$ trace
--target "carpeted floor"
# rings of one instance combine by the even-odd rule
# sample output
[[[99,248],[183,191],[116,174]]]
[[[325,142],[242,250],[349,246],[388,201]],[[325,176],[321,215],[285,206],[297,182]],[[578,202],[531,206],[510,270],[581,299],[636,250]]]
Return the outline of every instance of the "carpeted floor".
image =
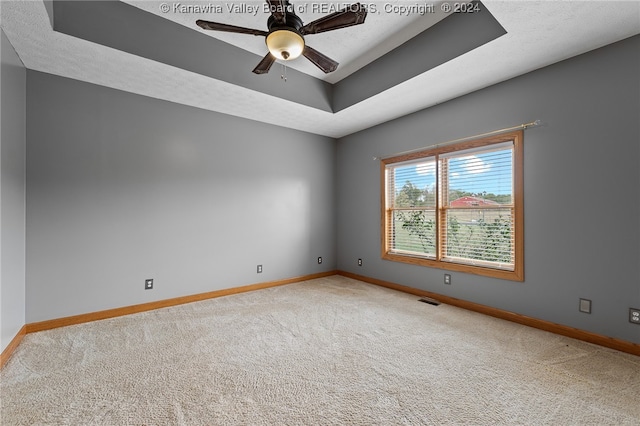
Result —
[[[1,425],[375,425],[423,424],[516,425],[640,425],[640,358],[630,355],[445,305],[434,306],[418,302],[416,297],[337,276],[27,335],[0,374]]]

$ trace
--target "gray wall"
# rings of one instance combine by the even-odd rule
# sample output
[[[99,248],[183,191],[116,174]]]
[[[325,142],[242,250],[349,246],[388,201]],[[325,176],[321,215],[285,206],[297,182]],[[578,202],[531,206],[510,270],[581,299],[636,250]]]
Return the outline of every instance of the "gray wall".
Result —
[[[335,143],[333,139],[236,118],[29,70],[27,74],[27,264],[26,321],[32,322],[325,271],[335,269]],[[144,279],[153,277],[155,289],[144,291]],[[256,264],[263,264],[264,273],[256,274]],[[324,258],[322,266],[317,264],[318,255]]]
[[[338,141],[338,218],[337,233],[339,269],[435,292],[630,341],[640,343],[640,326],[628,323],[628,307],[640,308],[640,79],[640,35],[632,38],[344,138]],[[443,270],[384,261],[380,257],[380,208],[379,163],[371,157],[387,155],[536,120],[542,120],[543,126],[525,131],[525,281],[521,283],[452,272],[452,286],[443,285]],[[590,298],[593,302],[591,315],[578,312],[578,298]],[[357,267],[357,258],[363,258],[363,267]]]
[[[0,30],[1,45],[0,54],[1,58],[0,75],[2,90],[0,96],[1,111],[0,116],[0,222],[0,342],[0,351],[4,350],[25,323],[25,155],[26,139],[25,135],[26,121],[26,70],[3,31]]]
[[[627,322],[629,306],[640,307],[640,79],[640,36],[607,47],[350,136],[336,142],[331,139],[244,120],[36,72],[27,71],[27,252],[26,323],[339,268],[639,343],[640,327]],[[525,132],[525,282],[519,283],[453,272],[453,286],[442,285],[443,271],[380,260],[379,163],[371,157],[395,153],[537,119],[545,124]],[[593,299],[592,315],[577,312],[579,297]],[[5,197],[3,192],[3,320],[7,294],[4,283]],[[144,278],[155,278],[155,290],[143,291]],[[3,189],[5,184],[4,149],[5,113],[3,108]],[[264,274],[256,274],[255,265],[264,264]],[[18,315],[24,304],[11,302]],[[317,265],[316,256],[324,256],[324,265]]]

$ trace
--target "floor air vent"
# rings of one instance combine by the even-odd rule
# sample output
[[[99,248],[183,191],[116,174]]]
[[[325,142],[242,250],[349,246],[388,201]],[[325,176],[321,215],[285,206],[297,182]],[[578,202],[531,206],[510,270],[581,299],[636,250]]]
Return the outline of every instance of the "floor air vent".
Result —
[[[441,305],[439,304],[441,303],[433,299],[427,298],[422,298],[418,300],[421,302],[425,303],[435,306]]]

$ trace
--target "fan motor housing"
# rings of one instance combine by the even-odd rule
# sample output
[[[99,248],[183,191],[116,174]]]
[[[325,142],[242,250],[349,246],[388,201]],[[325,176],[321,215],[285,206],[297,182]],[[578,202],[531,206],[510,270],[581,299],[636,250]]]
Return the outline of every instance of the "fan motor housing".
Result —
[[[296,15],[292,13],[286,13],[284,23],[278,23],[272,14],[268,19],[267,25],[270,33],[279,29],[286,29],[294,31],[299,33],[299,29],[303,26],[302,20]]]

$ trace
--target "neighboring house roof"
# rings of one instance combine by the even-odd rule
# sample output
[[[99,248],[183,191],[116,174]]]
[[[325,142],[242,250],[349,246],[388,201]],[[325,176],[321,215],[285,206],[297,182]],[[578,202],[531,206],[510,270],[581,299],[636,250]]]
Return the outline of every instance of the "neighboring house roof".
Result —
[[[500,204],[492,200],[489,200],[476,197],[468,196],[464,196],[450,202],[450,207],[468,207],[488,205],[497,205]]]

